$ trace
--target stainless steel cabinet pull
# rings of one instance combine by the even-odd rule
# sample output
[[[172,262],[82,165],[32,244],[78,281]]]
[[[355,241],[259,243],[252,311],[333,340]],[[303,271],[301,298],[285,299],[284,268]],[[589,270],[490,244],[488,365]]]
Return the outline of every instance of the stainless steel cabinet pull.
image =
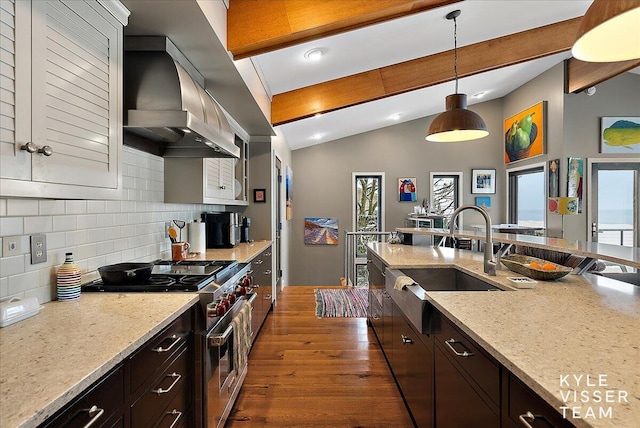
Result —
[[[34,153],[38,151],[37,146],[32,142],[27,142],[27,143],[21,146],[21,150],[26,151],[29,153]]]
[[[403,344],[413,344],[413,343],[412,339],[405,335],[401,335],[402,340]]]
[[[270,275],[271,274],[271,270],[265,270],[264,274],[266,275]]]
[[[173,335],[169,338],[173,339],[173,341],[170,346],[166,348],[162,348],[161,346],[152,349],[153,352],[161,353],[169,351],[181,340],[181,337],[177,335]]]
[[[170,386],[166,389],[159,388],[157,389],[152,390],[153,393],[157,393],[159,395],[170,392],[177,383],[181,378],[181,375],[174,372],[166,376],[166,377],[170,377],[175,379],[174,380]]]
[[[251,286],[252,289],[256,289],[261,287],[260,286],[259,284],[255,284]]]
[[[535,415],[534,415],[529,411],[527,411],[527,413],[519,415],[519,419],[526,428],[533,428],[532,425],[526,420],[528,419],[533,423],[535,420]]]
[[[264,263],[264,260],[257,260],[252,263],[259,265],[260,265]]]
[[[463,343],[460,341],[458,341],[453,338],[452,339],[444,341],[447,346],[453,351],[455,355],[463,357],[469,357],[474,355],[474,353],[466,350],[461,353],[456,350],[453,346],[453,344],[458,343]]]
[[[248,270],[247,273],[247,275],[252,275],[254,271],[252,270]]]
[[[272,255],[272,253],[270,252],[266,253],[264,253],[264,256],[268,257]]]
[[[264,300],[271,300],[271,294],[267,294],[264,296]]]
[[[166,415],[175,416],[175,418],[173,422],[169,427],[169,428],[173,428],[177,423],[181,417],[182,416],[182,412],[181,412],[176,409],[171,410],[173,411],[167,412],[166,411]]]
[[[82,428],[88,428],[92,426],[97,420],[99,420],[104,413],[105,409],[99,408],[95,405],[94,405],[89,409],[84,410],[87,411],[89,416],[92,419]]]
[[[38,153],[43,154],[43,155],[48,157],[52,155],[53,154],[53,150],[49,145],[45,145],[38,150]]]

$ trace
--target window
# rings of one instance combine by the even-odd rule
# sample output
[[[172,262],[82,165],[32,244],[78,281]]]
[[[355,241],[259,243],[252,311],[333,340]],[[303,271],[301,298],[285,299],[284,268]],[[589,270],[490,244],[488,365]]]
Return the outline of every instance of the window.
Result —
[[[355,278],[356,286],[367,286],[368,282],[366,260],[366,244],[369,242],[382,240],[382,235],[376,233],[383,231],[384,219],[384,173],[353,173],[353,230],[356,232],[374,232],[374,234],[368,235],[357,235],[355,238],[355,252],[354,256]]]
[[[516,169],[507,170],[508,192],[508,211],[509,223],[532,227],[545,227],[546,198],[545,185],[545,164],[538,164]]]
[[[430,174],[430,179],[431,185],[430,194],[432,211],[438,214],[442,214],[446,216],[444,227],[449,227],[448,221],[453,213],[462,203],[462,172],[435,172]]]

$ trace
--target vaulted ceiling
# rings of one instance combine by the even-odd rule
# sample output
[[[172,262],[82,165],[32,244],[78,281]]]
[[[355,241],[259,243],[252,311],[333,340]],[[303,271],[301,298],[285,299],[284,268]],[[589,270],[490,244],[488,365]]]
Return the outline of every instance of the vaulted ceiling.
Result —
[[[279,129],[293,149],[304,147],[403,121],[438,113],[444,109],[444,95],[453,92],[454,63],[453,42],[453,23],[444,18],[449,11],[461,9],[457,31],[459,90],[470,95],[470,104],[501,97],[542,72],[569,57],[582,16],[592,1],[572,0],[510,0],[322,0],[230,0],[227,18],[227,48],[235,59],[251,58],[272,97],[270,122]],[[323,50],[324,55],[316,62],[305,60],[305,54],[313,49]],[[579,91],[602,77],[586,79],[572,88]],[[615,67],[614,73],[637,66],[637,62]]]

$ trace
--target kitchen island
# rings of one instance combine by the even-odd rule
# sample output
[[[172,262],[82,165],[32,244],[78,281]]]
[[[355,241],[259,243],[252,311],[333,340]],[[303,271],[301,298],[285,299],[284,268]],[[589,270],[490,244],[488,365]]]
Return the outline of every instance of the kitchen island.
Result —
[[[55,301],[46,303],[38,315],[1,329],[0,330],[0,427],[33,427],[43,422],[134,352],[199,301],[196,293],[83,293],[78,300],[65,302]]]
[[[478,343],[495,359],[560,413],[564,412],[577,427],[636,427],[640,418],[640,373],[637,368],[640,357],[640,295],[636,287],[593,275],[569,275],[559,280],[547,282],[539,281],[536,288],[515,290],[507,278],[521,276],[507,270],[498,271],[496,278],[483,274],[483,254],[443,247],[397,245],[382,243],[369,243],[369,249],[391,268],[434,267],[453,267],[509,291],[499,292],[427,292],[429,303]],[[595,394],[596,390],[609,394],[610,402],[598,402]]]

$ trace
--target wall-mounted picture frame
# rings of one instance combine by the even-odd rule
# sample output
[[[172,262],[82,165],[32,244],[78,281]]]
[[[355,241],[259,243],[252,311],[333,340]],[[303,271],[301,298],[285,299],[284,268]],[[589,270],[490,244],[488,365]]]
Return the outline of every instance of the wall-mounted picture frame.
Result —
[[[559,192],[560,180],[560,159],[555,159],[548,161],[548,198],[556,198],[560,196]]]
[[[264,189],[254,189],[254,202],[259,203],[266,203],[266,190]]]
[[[399,201],[417,201],[416,177],[410,178],[398,178],[398,185]]]
[[[486,210],[487,211],[489,211],[491,207],[491,197],[487,196],[482,196],[480,197],[475,197],[475,205]]]
[[[600,153],[610,153],[640,156],[640,117],[601,117]]]
[[[316,217],[311,217],[309,218],[305,218],[304,227],[304,243],[310,245],[338,245],[338,218]]]
[[[567,197],[578,197],[578,213],[582,213],[582,209],[584,178],[584,158],[579,158],[569,157],[568,162],[567,189]]]
[[[291,220],[293,217],[293,203],[292,199],[293,191],[293,173],[290,167],[287,165],[285,168],[285,182],[286,204],[286,211],[285,209],[286,220]]]
[[[505,145],[504,158],[505,164],[525,159],[544,154],[546,143],[546,101],[542,101],[504,120],[504,139]]]
[[[472,169],[471,178],[471,194],[496,194],[496,169]]]

